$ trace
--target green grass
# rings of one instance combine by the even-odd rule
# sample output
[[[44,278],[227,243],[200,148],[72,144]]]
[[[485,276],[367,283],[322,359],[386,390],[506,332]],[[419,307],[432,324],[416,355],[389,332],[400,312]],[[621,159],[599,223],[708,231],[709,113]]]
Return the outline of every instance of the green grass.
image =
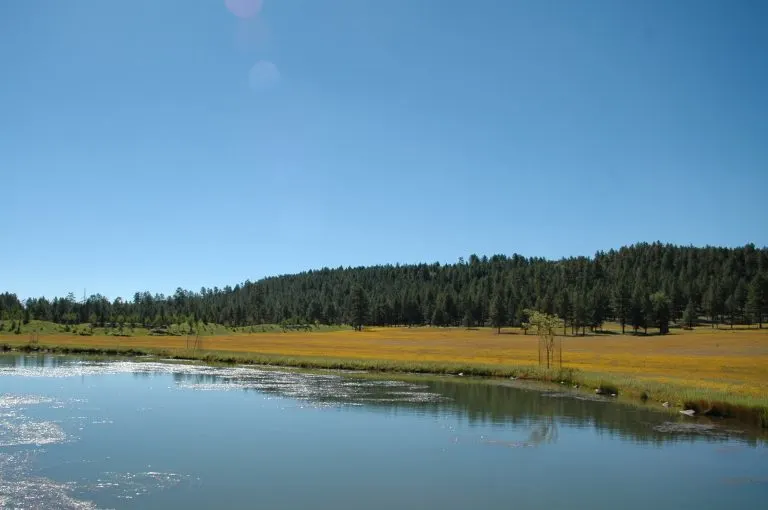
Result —
[[[582,372],[572,369],[544,369],[537,366],[521,365],[520,366],[418,361],[351,359],[323,357],[286,356],[256,353],[240,353],[224,351],[152,349],[131,347],[123,348],[108,348],[70,345],[64,346],[35,344],[17,342],[0,344],[0,351],[40,352],[89,355],[133,356],[150,355],[172,359],[200,361],[210,363],[245,364],[312,369],[360,370],[375,373],[445,374],[497,378],[506,378],[566,384],[579,387],[585,391],[617,396],[623,400],[646,401],[659,403],[668,402],[670,406],[695,410],[697,414],[734,419],[754,426],[768,428],[768,394],[761,397],[737,396],[711,390],[690,388],[672,384],[643,380],[626,376]]]

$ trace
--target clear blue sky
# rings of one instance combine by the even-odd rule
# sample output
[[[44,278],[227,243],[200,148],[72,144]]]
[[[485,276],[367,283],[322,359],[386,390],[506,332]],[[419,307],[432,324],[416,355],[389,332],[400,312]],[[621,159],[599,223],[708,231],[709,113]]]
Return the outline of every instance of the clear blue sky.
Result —
[[[518,253],[550,257],[582,255],[640,241],[727,245],[768,245],[768,1],[721,1],[263,0],[263,5],[248,6],[253,0],[5,0],[0,3],[0,201],[5,212],[0,237],[0,288],[27,297],[101,292],[111,298],[143,290],[171,293],[177,286],[193,289],[328,266],[431,261],[452,262],[470,254]]]

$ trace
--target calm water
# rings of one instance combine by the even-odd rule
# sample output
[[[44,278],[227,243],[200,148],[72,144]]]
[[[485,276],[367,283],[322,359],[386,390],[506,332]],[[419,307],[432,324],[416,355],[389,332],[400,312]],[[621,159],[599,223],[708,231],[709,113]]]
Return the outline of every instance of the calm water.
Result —
[[[0,508],[273,509],[457,509],[480,508],[550,509],[672,509],[759,508],[768,500],[768,450],[762,441],[734,428],[689,428],[697,420],[580,397],[570,392],[545,392],[453,378],[388,380],[338,374],[197,366],[139,361],[92,361],[61,357],[0,356]]]

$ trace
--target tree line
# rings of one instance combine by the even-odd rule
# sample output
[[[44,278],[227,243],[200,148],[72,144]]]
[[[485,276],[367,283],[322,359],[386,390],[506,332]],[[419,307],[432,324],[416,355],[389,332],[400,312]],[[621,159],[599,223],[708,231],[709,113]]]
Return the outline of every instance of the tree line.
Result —
[[[690,327],[705,320],[713,325],[761,324],[768,315],[768,248],[757,248],[751,244],[738,248],[680,246],[657,243],[641,243],[615,250],[599,251],[592,257],[574,257],[555,260],[517,255],[472,256],[452,264],[421,264],[326,268],[218,288],[203,288],[196,292],[179,288],[172,296],[137,291],[131,298],[111,300],[97,293],[81,301],[70,295],[51,299],[33,298],[21,302],[14,293],[0,293],[0,320],[45,320],[63,324],[88,323],[99,325],[122,323],[155,327],[178,323],[219,323],[234,327],[263,324],[324,324],[432,326],[519,326],[527,322],[527,309],[560,316],[566,331],[574,332],[599,329],[605,321],[615,321],[634,332],[657,328],[664,334],[672,323]]]

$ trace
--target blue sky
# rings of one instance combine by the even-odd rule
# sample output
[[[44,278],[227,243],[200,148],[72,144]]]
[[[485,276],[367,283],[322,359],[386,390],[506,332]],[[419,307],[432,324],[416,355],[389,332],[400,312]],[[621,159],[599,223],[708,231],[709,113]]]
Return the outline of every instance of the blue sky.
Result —
[[[430,261],[451,262],[471,254],[518,253],[550,257],[582,255],[640,241],[727,245],[768,244],[768,2],[691,1],[285,0],[181,0],[7,0],[0,3],[0,192],[5,211],[0,247],[0,288],[28,297],[100,292],[112,298],[142,290],[170,293],[178,286],[193,289],[328,266]]]

